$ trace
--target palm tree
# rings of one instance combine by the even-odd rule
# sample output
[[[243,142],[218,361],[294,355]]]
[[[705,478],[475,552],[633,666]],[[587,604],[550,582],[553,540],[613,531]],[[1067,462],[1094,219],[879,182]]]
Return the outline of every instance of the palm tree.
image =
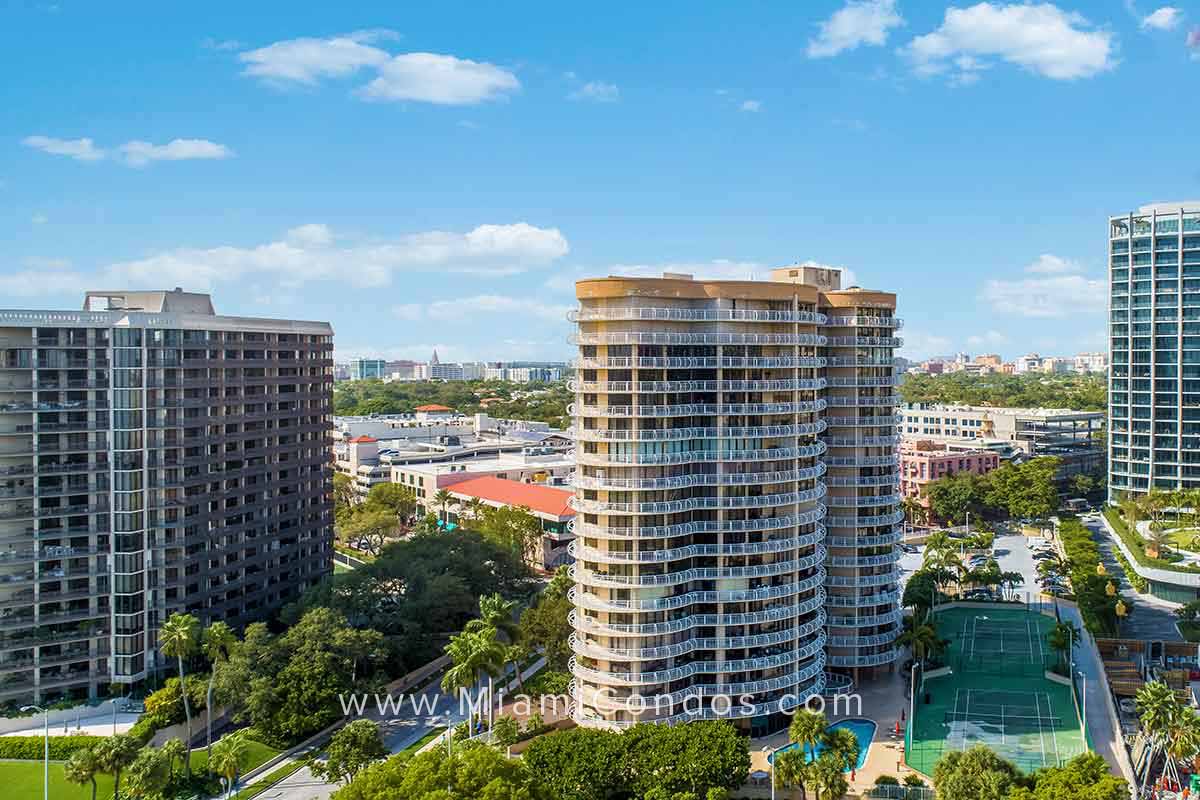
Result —
[[[842,772],[849,771],[857,765],[859,751],[859,743],[855,734],[847,728],[826,729],[822,739],[823,748],[823,755],[830,755],[838,761]]]
[[[1069,674],[1067,670],[1068,662],[1067,653],[1071,649],[1073,642],[1079,639],[1079,630],[1072,624],[1068,622],[1058,622],[1047,634],[1047,641],[1050,647],[1059,654],[1059,663],[1062,668],[1062,672]]]
[[[214,685],[219,665],[226,662],[237,639],[232,629],[224,621],[215,621],[203,631],[202,644],[203,652],[210,662],[210,674],[206,696],[206,752],[210,761],[212,752],[212,718],[214,706],[213,697]]]
[[[827,726],[826,715],[802,707],[793,717],[788,729],[789,740],[800,745],[794,752],[798,753],[802,759],[802,766],[793,775],[801,791],[802,799],[807,797],[805,784],[813,777],[809,760],[810,756],[815,756],[817,744],[821,742]]]
[[[478,685],[484,676],[497,677],[502,670],[504,655],[504,648],[497,640],[493,631],[478,630],[470,632],[465,631],[452,637],[445,649],[453,664],[445,673],[441,683],[443,691],[450,693],[472,688]],[[468,719],[468,729],[473,730],[472,720]]]
[[[1159,529],[1152,525],[1148,530],[1146,536],[1147,548],[1147,555],[1154,557],[1160,558],[1164,557],[1168,550],[1168,545],[1172,542],[1170,532],[1165,530]],[[1150,553],[1151,549],[1155,552]]]
[[[795,787],[800,788],[801,798],[806,798],[805,784],[807,780],[808,764],[805,753],[798,748],[776,752],[771,761],[772,780],[777,788],[788,789]]]
[[[225,797],[231,797],[240,772],[240,766],[247,754],[247,746],[243,729],[225,736],[214,745],[212,758],[208,768],[220,777],[225,788]]]
[[[472,521],[478,522],[482,517],[486,508],[486,504],[478,497],[471,497],[466,503],[466,511]]]
[[[827,800],[835,800],[845,794],[848,784],[843,774],[841,760],[829,753],[823,753],[811,765],[814,781],[818,789],[817,794],[817,800],[823,795]]]
[[[910,525],[915,525],[915,521],[924,508],[920,502],[916,497],[906,496],[901,502],[901,508]]]
[[[448,490],[444,489],[438,490],[433,499],[435,505],[441,508],[440,518],[444,527],[447,523],[447,512],[448,506],[454,501]]]
[[[160,749],[163,757],[167,760],[170,781],[174,781],[174,767],[176,760],[181,762],[189,757],[189,753],[187,748],[179,738],[172,738],[163,743]],[[208,754],[211,761],[211,749]]]
[[[185,713],[187,738],[185,744],[190,748],[192,733],[192,725],[190,703],[185,679],[184,660],[192,655],[197,647],[199,624],[193,615],[174,613],[166,620],[159,632],[159,643],[164,656],[177,658],[180,687]],[[191,771],[190,759],[184,759],[185,775],[190,781]]]
[[[120,798],[120,780],[122,770],[130,765],[136,759],[139,748],[137,742],[126,735],[113,735],[103,739],[94,746],[93,753],[100,771],[114,776],[114,798]]]
[[[491,637],[499,636],[507,645],[504,649],[504,664],[513,664],[517,674],[518,684],[523,687],[520,664],[528,654],[524,648],[519,647],[520,629],[517,613],[519,604],[515,601],[506,601],[498,592],[490,595],[481,596],[479,602],[480,616],[468,622],[464,627],[466,632],[488,631]]]
[[[1005,592],[1006,597],[1010,599],[1015,595],[1017,586],[1024,584],[1025,580],[1023,574],[1018,571],[1001,571],[1001,585]]]
[[[927,624],[920,624],[911,627],[904,631],[896,642],[902,646],[908,646],[913,656],[920,664],[923,670],[927,657],[939,651],[941,647],[941,641],[934,626]]]
[[[101,770],[95,753],[90,749],[80,749],[73,752],[64,763],[64,777],[70,783],[82,786],[90,782],[92,790],[92,800],[96,800],[97,790],[96,776]]]
[[[1170,742],[1172,729],[1178,725],[1177,721],[1183,708],[1171,689],[1162,681],[1154,681],[1144,685],[1136,694],[1135,699],[1143,732],[1147,739],[1152,757],[1155,751],[1166,754]],[[1163,769],[1172,768],[1169,756]]]

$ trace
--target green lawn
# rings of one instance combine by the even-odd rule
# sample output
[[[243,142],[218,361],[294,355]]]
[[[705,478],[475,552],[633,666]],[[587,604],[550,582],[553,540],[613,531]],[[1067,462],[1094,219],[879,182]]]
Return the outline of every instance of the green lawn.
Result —
[[[340,574],[347,573],[353,571],[351,568],[341,564],[337,562],[334,562],[334,574]]]
[[[252,739],[246,739],[247,750],[246,755],[242,762],[241,769],[242,774],[264,763],[282,752]],[[193,772],[202,772],[206,770],[207,760],[207,752],[203,747],[192,751],[191,756],[191,763]]]
[[[0,784],[3,788],[3,796],[32,800],[43,796],[43,761],[12,761],[0,761]],[[63,775],[63,762],[51,762],[49,770],[50,782],[50,797],[56,800],[91,800],[91,785],[78,786],[67,782]],[[111,797],[113,788],[112,776],[101,775],[97,777],[97,798]]]
[[[446,730],[445,727],[437,727],[429,732],[424,736],[398,753],[398,755],[415,755],[419,750]]]
[[[303,761],[293,761],[274,770],[241,790],[234,796],[234,800],[249,800],[305,766]]]

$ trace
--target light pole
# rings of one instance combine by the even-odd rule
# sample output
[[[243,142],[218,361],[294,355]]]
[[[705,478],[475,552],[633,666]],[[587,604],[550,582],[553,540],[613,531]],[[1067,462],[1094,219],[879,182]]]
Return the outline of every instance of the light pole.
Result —
[[[773,759],[776,749],[765,745],[764,749],[767,753],[767,765],[769,769],[770,793],[771,800],[775,800],[775,775]]]
[[[49,770],[49,744],[48,721],[48,710],[42,708],[36,705],[21,706],[21,712],[42,712],[44,719],[44,787],[43,796],[44,800],[49,800],[49,782],[48,778]]]
[[[1080,691],[1081,697],[1081,721],[1085,730],[1086,730],[1087,721],[1086,708],[1086,676],[1080,669],[1077,673],[1081,680],[1081,687]],[[1086,738],[1085,740],[1085,747],[1086,745]]]

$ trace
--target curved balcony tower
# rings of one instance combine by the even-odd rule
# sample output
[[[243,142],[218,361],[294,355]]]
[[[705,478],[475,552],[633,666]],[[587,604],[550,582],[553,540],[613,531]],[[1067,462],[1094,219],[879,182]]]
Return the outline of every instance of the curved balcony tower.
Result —
[[[603,278],[578,282],[575,341],[579,349],[572,411],[576,438],[573,647],[575,717],[581,724],[619,729],[641,721],[673,721],[726,717],[757,735],[786,725],[785,710],[826,687],[828,630],[858,639],[834,652],[859,658],[892,650],[877,637],[896,630],[896,599],[869,607],[884,619],[870,626],[829,627],[829,593],[848,598],[868,594],[867,585],[844,587],[844,578],[888,573],[858,560],[894,552],[894,543],[859,543],[871,531],[886,539],[896,524],[844,527],[840,535],[855,542],[836,551],[853,566],[832,565],[827,540],[829,400],[827,298],[817,283],[793,279],[828,270],[778,269],[773,281],[699,281],[675,274],[653,279]],[[897,470],[892,464],[835,469],[840,480],[881,478],[879,484],[838,486],[839,503],[863,496],[871,505],[837,507],[841,517],[891,514],[899,502],[883,502],[897,488],[885,479]],[[870,601],[895,591],[895,581],[877,576]],[[883,437],[873,428],[839,428],[841,437]],[[862,451],[880,457],[896,452],[891,440]],[[838,615],[860,617],[857,609],[837,606]],[[843,408],[837,413],[858,417],[859,408]],[[842,447],[843,458],[857,457],[857,450]]]

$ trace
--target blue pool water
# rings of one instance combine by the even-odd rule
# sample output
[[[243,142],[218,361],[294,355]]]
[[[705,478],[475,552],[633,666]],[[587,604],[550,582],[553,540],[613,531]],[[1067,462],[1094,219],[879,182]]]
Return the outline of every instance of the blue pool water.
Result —
[[[826,730],[848,729],[854,734],[858,742],[858,756],[855,769],[860,769],[864,766],[869,748],[877,728],[876,723],[870,720],[858,718],[839,721],[829,726]],[[819,743],[814,751],[808,750],[806,761],[812,761],[825,749]],[[791,743],[778,749],[776,753],[792,750],[800,747],[800,743]],[[767,760],[773,764],[774,753]]]

